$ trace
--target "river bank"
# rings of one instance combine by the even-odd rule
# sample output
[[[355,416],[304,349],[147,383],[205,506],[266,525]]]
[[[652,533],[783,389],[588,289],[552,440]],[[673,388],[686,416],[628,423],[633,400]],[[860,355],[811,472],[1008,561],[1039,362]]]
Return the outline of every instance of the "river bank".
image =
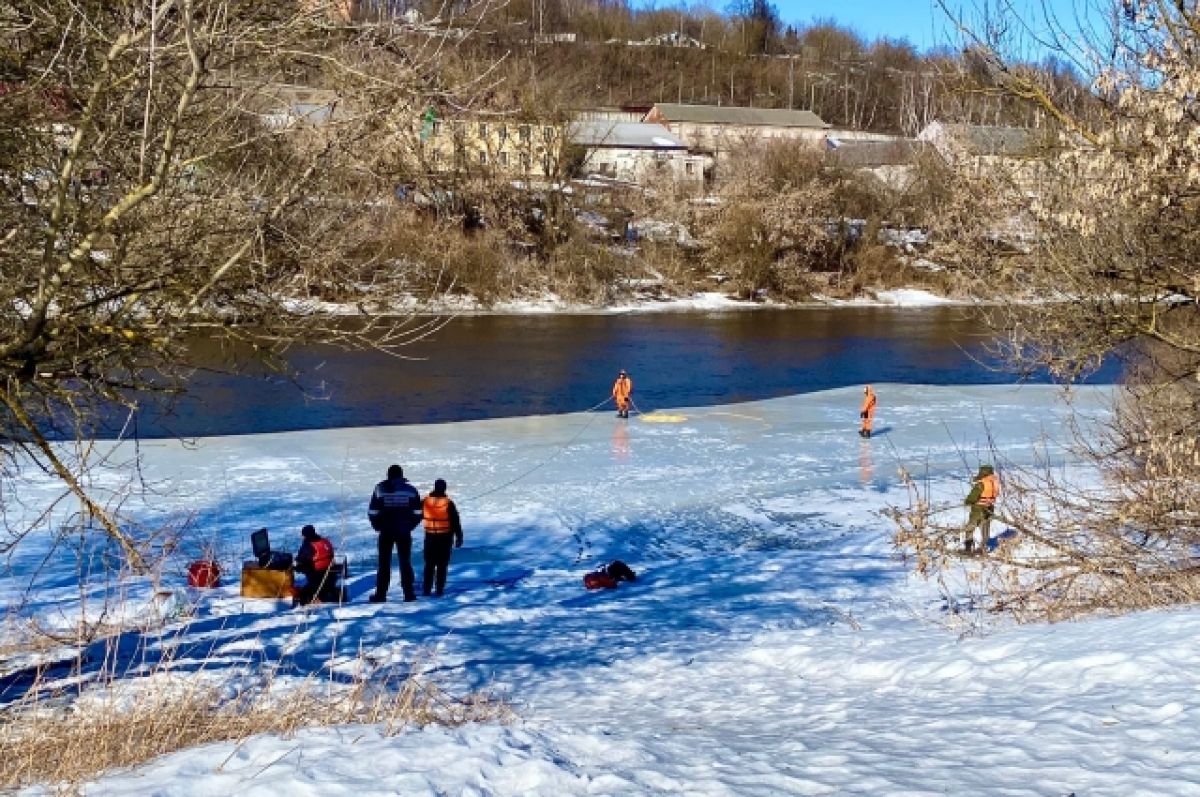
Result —
[[[514,299],[485,303],[472,296],[444,295],[427,299],[410,296],[377,300],[374,311],[386,315],[490,315],[607,314],[679,312],[711,312],[829,308],[894,308],[969,307],[996,304],[1000,301],[943,296],[923,288],[898,288],[871,291],[853,298],[818,296],[808,300],[791,302],[768,298],[756,300],[740,299],[717,291],[703,291],[684,296],[627,298],[603,305],[576,302],[548,293],[536,298]],[[352,317],[362,315],[364,309],[357,304],[313,300],[289,302],[289,308],[296,312]]]

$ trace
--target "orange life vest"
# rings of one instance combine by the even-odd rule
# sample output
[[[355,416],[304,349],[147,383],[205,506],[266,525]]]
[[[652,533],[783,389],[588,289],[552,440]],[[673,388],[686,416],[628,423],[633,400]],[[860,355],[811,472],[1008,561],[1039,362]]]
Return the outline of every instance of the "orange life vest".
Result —
[[[449,510],[450,500],[447,496],[431,496],[425,498],[423,504],[423,510],[424,528],[427,533],[445,533],[451,531],[451,523]]]
[[[612,393],[615,399],[619,401],[623,401],[629,397],[632,391],[632,380],[626,376],[622,378],[618,378],[614,384]]]
[[[313,568],[319,571],[328,569],[333,564],[334,556],[334,550],[332,544],[328,539],[323,538],[312,542],[313,552]]]
[[[1000,492],[1000,487],[998,477],[993,474],[989,474],[980,479],[982,490],[977,503],[984,506],[993,506]]]
[[[861,412],[865,412],[869,415],[873,414],[876,403],[876,394],[869,388],[867,388],[862,405]]]

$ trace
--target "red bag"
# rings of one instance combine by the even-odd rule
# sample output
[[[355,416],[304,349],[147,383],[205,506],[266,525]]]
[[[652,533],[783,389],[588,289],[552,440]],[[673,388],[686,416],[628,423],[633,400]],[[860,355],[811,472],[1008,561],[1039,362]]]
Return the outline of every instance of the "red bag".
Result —
[[[219,582],[220,570],[218,565],[215,561],[205,560],[192,561],[188,568],[188,587],[211,588],[218,586]]]
[[[617,587],[617,581],[603,571],[596,571],[585,574],[583,578],[584,587],[590,590],[597,589],[609,589]]]

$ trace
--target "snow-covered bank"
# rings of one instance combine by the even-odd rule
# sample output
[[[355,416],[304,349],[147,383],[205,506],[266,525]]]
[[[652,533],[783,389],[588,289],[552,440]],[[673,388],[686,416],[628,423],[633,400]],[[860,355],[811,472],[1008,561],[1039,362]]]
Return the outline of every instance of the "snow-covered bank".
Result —
[[[782,302],[770,299],[753,301],[735,298],[723,293],[710,291],[679,297],[630,299],[603,306],[574,303],[552,294],[535,298],[508,300],[486,305],[470,296],[444,296],[435,300],[419,301],[414,297],[393,300],[376,311],[394,314],[455,315],[598,314],[674,312],[715,312],[808,307],[884,307],[919,308],[935,306],[965,306],[981,304],[980,300],[943,297],[924,289],[904,288],[891,290],[869,291],[866,295],[845,299],[818,295],[808,302]],[[290,302],[288,308],[295,312],[345,316],[354,316],[362,313],[357,305],[313,300]]]
[[[515,725],[413,730],[386,739],[374,728],[348,727],[183,751],[128,773],[112,773],[87,789],[94,794],[457,794],[498,795],[654,794],[727,795],[832,794],[1200,794],[1198,677],[1200,609],[1041,627],[992,626],[986,635],[966,635],[933,586],[912,578],[892,554],[883,507],[905,501],[896,474],[901,465],[928,477],[936,500],[961,501],[969,471],[987,451],[988,435],[1012,462],[1031,462],[1039,435],[1062,436],[1053,387],[938,387],[882,385],[874,440],[856,437],[857,388],[723,407],[664,409],[665,422],[619,421],[609,413],[206,439],[192,445],[144,443],[142,467],[156,493],[138,512],[148,523],[193,513],[198,535],[222,541],[232,562],[248,551],[248,532],[266,524],[277,547],[295,548],[301,523],[312,522],[351,557],[353,603],[296,612],[268,601],[241,601],[234,586],[187,596],[177,574],[169,586],[196,602],[194,620],[177,652],[181,672],[205,660],[230,673],[254,671],[265,658],[283,656],[297,678],[363,651],[374,660],[403,662],[433,647],[439,675],[451,690],[493,685],[518,711]],[[443,476],[463,512],[467,545],[454,553],[446,598],[370,606],[374,541],[364,516],[368,491],[394,460],[424,489]],[[38,585],[18,615],[65,623],[78,608],[72,560],[38,573]],[[579,582],[585,570],[617,557],[631,564],[641,577],[610,592],[586,593]],[[44,541],[34,541],[12,560],[1,585],[10,606],[45,555]],[[1076,396],[1085,413],[1103,412],[1105,390],[1091,387]],[[51,488],[34,482],[21,496],[30,507],[41,505]]]

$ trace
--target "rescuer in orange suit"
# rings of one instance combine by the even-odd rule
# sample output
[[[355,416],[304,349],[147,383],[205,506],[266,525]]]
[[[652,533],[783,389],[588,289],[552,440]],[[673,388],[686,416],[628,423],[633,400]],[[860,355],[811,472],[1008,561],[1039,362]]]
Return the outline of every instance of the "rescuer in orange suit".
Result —
[[[861,421],[860,436],[867,438],[871,437],[873,422],[873,418],[876,406],[876,396],[871,386],[867,385],[864,389],[864,396],[860,414]]]
[[[630,404],[633,387],[632,381],[625,370],[621,369],[612,389],[612,396],[615,401],[617,408],[619,417],[628,418]]]

